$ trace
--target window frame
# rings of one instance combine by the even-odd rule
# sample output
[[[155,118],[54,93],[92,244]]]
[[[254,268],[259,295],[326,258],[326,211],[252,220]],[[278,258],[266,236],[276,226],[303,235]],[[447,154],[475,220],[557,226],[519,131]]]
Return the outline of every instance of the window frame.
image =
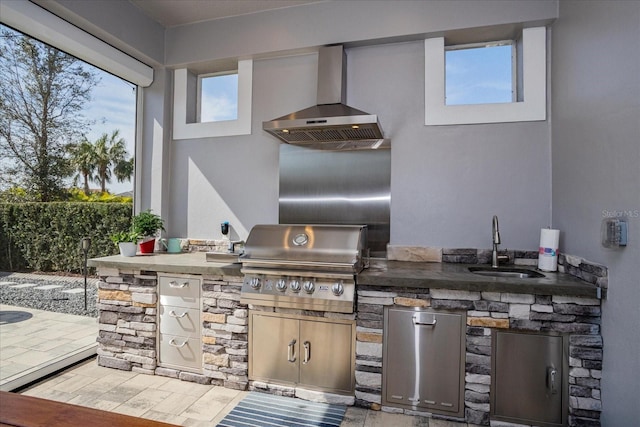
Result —
[[[517,65],[522,68],[522,73],[514,73],[518,79],[518,83],[522,82],[522,91],[517,96],[517,101],[512,103],[445,105],[445,46],[443,37],[425,39],[425,125],[448,125],[540,121],[546,120],[547,74],[546,27],[523,28],[522,35],[522,61],[516,61]]]
[[[173,140],[247,135],[251,134],[252,98],[252,85],[253,59],[237,61],[238,79],[238,116],[236,120],[231,120],[208,122],[201,122],[195,121],[199,95],[196,93],[198,84],[197,77],[184,68],[174,70],[173,129]],[[188,110],[191,114],[188,117]]]

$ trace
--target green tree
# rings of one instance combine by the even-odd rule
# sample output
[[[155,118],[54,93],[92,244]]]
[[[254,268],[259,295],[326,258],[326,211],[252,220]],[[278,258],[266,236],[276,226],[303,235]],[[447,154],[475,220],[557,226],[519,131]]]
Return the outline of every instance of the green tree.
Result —
[[[76,172],[74,179],[74,185],[77,185],[79,180],[83,180],[83,191],[86,196],[90,196],[89,181],[94,179],[94,174],[96,167],[96,157],[93,144],[84,137],[81,142],[77,144],[73,144],[68,147],[68,150],[71,156],[70,161]]]
[[[119,182],[130,179],[133,173],[133,166],[129,167],[129,162],[132,166],[134,161],[127,159],[126,141],[120,135],[119,130],[116,129],[109,135],[105,133],[94,143],[95,158],[96,164],[96,178],[100,183],[102,192],[106,192],[106,184],[111,182],[112,175],[115,175]]]
[[[1,26],[0,29],[0,146],[0,173],[4,185],[21,186],[37,195],[39,201],[57,200],[63,192],[65,179],[73,174],[73,170],[67,157],[67,147],[71,141],[77,140],[90,123],[81,113],[85,105],[91,98],[91,91],[98,82],[96,75],[79,60],[58,50]]]

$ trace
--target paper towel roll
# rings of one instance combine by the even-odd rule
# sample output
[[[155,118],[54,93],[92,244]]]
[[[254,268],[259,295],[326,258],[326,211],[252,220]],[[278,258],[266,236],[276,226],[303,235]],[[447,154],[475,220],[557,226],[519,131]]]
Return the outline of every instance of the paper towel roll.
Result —
[[[541,229],[539,251],[538,267],[540,270],[552,272],[557,270],[557,254],[559,242],[559,237],[560,231],[555,229]]]

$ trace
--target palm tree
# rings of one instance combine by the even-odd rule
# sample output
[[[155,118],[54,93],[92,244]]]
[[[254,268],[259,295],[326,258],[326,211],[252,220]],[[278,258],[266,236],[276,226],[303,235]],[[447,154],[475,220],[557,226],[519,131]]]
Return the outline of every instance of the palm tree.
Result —
[[[71,156],[71,163],[77,172],[74,178],[74,186],[81,178],[83,181],[83,188],[85,195],[89,196],[89,181],[94,179],[93,173],[94,173],[96,166],[94,147],[92,143],[85,138],[79,143],[71,145],[68,149]]]
[[[128,170],[126,166],[121,166],[121,163],[127,163],[127,153],[125,140],[120,136],[119,130],[115,129],[110,135],[104,133],[94,144],[96,167],[96,178],[100,183],[102,192],[106,192],[106,184],[111,182],[112,171],[120,182],[130,178],[133,173],[133,167]]]

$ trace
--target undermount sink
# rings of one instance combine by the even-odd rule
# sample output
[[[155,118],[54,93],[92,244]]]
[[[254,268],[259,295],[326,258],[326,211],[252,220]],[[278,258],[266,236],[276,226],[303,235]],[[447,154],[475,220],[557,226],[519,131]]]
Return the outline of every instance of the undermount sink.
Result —
[[[545,277],[543,274],[533,270],[507,267],[499,267],[495,268],[488,266],[479,266],[477,267],[469,267],[468,269],[471,273],[480,275],[496,277],[513,278],[523,279],[530,278],[540,278]]]
[[[235,252],[232,253],[228,252],[206,252],[206,262],[231,263],[239,263],[239,256],[242,254]]]

